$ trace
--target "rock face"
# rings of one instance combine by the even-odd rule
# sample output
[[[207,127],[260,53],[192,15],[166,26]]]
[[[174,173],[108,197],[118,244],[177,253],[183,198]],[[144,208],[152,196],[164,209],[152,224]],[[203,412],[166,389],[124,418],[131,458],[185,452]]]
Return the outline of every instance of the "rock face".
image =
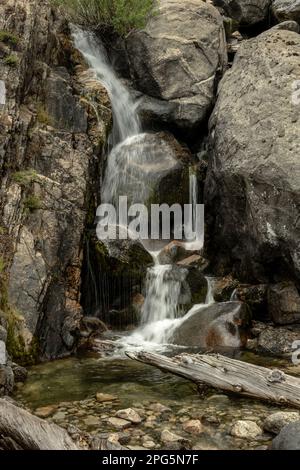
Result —
[[[285,426],[281,431],[277,437],[273,440],[272,445],[272,450],[300,450],[300,421],[296,421],[298,422],[291,423]]]
[[[268,305],[269,311],[274,323],[283,325],[295,323],[300,323],[300,297],[298,292],[294,284],[292,283],[283,282],[275,285],[270,286],[268,292]]]
[[[279,21],[290,20],[294,20],[300,23],[300,1],[298,0],[273,0],[272,7],[272,11],[275,16]]]
[[[210,121],[210,139],[212,150],[205,190],[206,210],[209,236],[206,241],[206,254],[212,257],[215,266],[221,273],[233,265],[233,272],[241,279],[263,282],[268,279],[292,277],[300,283],[300,256],[299,229],[295,224],[299,214],[300,195],[299,130],[299,109],[294,102],[292,91],[300,72],[300,36],[293,32],[272,30],[243,43],[236,56],[232,69],[226,74],[219,87],[217,104]]]
[[[183,129],[196,129],[204,120],[213,104],[215,86],[227,63],[227,58],[222,18],[214,7],[199,0],[160,0],[157,14],[149,21],[145,30],[131,33],[127,40],[127,49],[131,71],[136,83],[136,88],[155,100],[148,100],[148,109],[154,114],[164,116],[162,120],[168,121]]]
[[[7,30],[16,40],[6,53],[17,57],[13,66],[1,60],[0,73],[5,84],[6,102],[0,120],[0,164],[2,169],[1,190],[0,224],[5,245],[6,266],[11,269],[6,284],[7,309],[13,322],[18,353],[24,355],[19,346],[23,345],[27,353],[31,354],[32,345],[38,335],[40,354],[46,358],[61,357],[74,349],[79,321],[82,313],[80,305],[80,278],[83,248],[82,243],[91,186],[90,170],[94,160],[99,156],[111,118],[110,111],[99,104],[109,106],[107,96],[103,88],[98,84],[93,89],[84,87],[85,66],[81,57],[72,47],[68,29],[64,21],[59,19],[49,4],[38,0],[28,2],[18,0],[2,2],[0,8],[0,30]],[[98,109],[99,121],[90,103],[92,95]]]
[[[213,304],[209,306],[195,306],[178,327],[173,334],[172,342],[179,345],[203,348],[210,347],[214,348],[223,347],[240,347],[245,341],[250,321],[250,315],[246,304],[238,302],[227,302],[225,303]]]
[[[268,13],[268,9],[271,2],[271,0],[247,0],[249,1],[241,0],[213,0],[213,4],[218,7],[220,7],[227,16],[235,20],[242,25],[252,25],[262,21],[266,19]]]

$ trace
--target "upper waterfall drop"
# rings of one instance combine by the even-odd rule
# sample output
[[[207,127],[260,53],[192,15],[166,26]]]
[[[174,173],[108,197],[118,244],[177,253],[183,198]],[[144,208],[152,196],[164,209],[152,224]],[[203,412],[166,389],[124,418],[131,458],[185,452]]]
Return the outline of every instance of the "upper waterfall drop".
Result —
[[[77,27],[73,27],[72,35],[75,47],[81,52],[89,66],[93,71],[96,77],[106,88],[110,98],[112,106],[114,124],[111,136],[111,145],[113,149],[119,143],[130,137],[142,133],[140,120],[136,111],[136,104],[130,95],[128,90],[117,76],[112,67],[109,61],[105,48],[92,32],[84,31]]]

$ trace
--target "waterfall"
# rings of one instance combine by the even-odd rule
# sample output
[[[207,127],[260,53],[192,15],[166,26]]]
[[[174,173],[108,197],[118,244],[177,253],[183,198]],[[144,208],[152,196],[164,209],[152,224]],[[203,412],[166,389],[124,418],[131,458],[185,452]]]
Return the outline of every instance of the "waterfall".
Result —
[[[214,303],[215,302],[214,297],[214,285],[215,279],[212,277],[206,277],[206,279],[208,287],[205,304],[210,305]]]
[[[193,167],[191,167],[189,173],[189,195],[190,213],[189,217],[190,221],[190,226],[193,232],[194,239],[189,241],[185,243],[185,248],[190,251],[197,251],[203,249],[204,233],[200,233],[197,224],[197,215],[198,193],[198,181]]]
[[[113,116],[113,129],[109,141],[110,145],[104,179],[101,186],[101,196],[102,202],[117,204],[118,197],[126,195],[131,203],[135,202],[144,203],[149,197],[149,181],[155,179],[158,170],[163,171],[171,168],[177,164],[173,151],[166,142],[158,137],[154,140],[152,134],[143,133],[135,102],[121,80],[117,77],[110,64],[105,50],[93,33],[85,32],[77,28],[73,28],[73,36],[75,47],[81,52],[94,75],[107,89],[112,104]],[[160,265],[158,261],[158,253],[151,253],[154,261],[154,266],[148,269],[146,280],[146,294],[142,312],[141,326],[132,334],[121,340],[127,345],[133,344],[137,345],[164,344],[169,339],[174,327],[181,321],[180,298],[182,286],[188,270],[170,265]],[[196,227],[196,207],[198,196],[197,178],[192,170],[190,176],[190,202],[193,208],[191,215],[194,231]],[[186,247],[194,250],[199,248],[200,234],[198,234],[193,242]]]
[[[104,46],[97,39],[93,33],[80,30],[79,28],[73,26],[73,38],[75,47],[81,52],[97,79],[104,85],[109,95],[111,102],[113,114],[113,129],[110,138],[110,143],[112,148],[129,137],[141,133],[141,124],[136,109],[136,105],[132,99],[127,89],[118,78],[110,64]]]

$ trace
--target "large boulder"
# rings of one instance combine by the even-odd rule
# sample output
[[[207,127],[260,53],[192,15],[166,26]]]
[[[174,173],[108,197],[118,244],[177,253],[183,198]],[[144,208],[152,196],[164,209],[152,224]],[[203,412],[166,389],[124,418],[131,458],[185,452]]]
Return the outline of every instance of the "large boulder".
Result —
[[[227,16],[233,19],[242,25],[252,25],[262,21],[266,19],[268,12],[269,7],[271,0],[247,0],[249,1],[241,0],[213,0],[213,4],[218,7],[220,7]]]
[[[292,20],[296,21],[300,24],[300,1],[298,0],[273,0],[272,7],[272,11],[275,16],[279,21]]]
[[[131,71],[138,89],[155,100],[146,100],[144,107],[148,108],[149,113],[161,115],[163,121],[173,124],[180,128],[191,130],[195,129],[204,121],[214,102],[214,92],[216,83],[226,67],[227,57],[223,22],[220,14],[214,7],[200,0],[160,0],[157,14],[153,16],[144,30],[131,33],[127,40],[127,50]]]
[[[285,426],[280,432],[277,437],[273,440],[272,445],[272,450],[300,450],[300,421],[296,421],[298,422],[293,422]]]
[[[208,227],[206,245],[206,254],[211,257],[215,267],[220,273],[230,271],[242,280],[263,282],[273,279],[295,278],[300,284],[300,257],[299,228],[295,222],[299,216],[300,192],[300,160],[299,108],[293,103],[292,92],[300,74],[300,36],[294,32],[273,30],[243,43],[235,59],[232,69],[226,74],[219,87],[217,104],[210,122],[210,140],[212,149],[205,189],[206,210]]]
[[[269,312],[274,322],[282,325],[296,323],[300,323],[300,297],[298,292],[294,284],[290,282],[284,282],[269,286],[268,295],[268,304]]]
[[[178,345],[203,348],[212,347],[218,348],[227,347],[239,347],[244,344],[247,336],[250,323],[250,315],[246,304],[238,302],[215,303],[208,306],[202,305],[195,306],[182,320],[182,321],[176,329],[173,334],[172,342]]]

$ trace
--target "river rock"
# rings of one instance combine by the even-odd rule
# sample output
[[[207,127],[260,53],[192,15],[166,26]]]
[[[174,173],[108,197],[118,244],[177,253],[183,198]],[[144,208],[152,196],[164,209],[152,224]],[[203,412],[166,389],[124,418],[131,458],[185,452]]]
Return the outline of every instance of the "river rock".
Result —
[[[13,372],[11,367],[7,365],[1,365],[0,363],[0,396],[7,395],[11,394],[13,390],[14,386],[14,377]]]
[[[144,30],[131,32],[126,41],[131,71],[138,89],[156,100],[150,104],[152,113],[164,114],[164,120],[183,129],[194,130],[205,120],[214,100],[214,90],[215,84],[226,67],[227,59],[224,29],[222,19],[218,11],[212,6],[200,0],[186,0],[183,5],[182,0],[159,0],[158,13],[151,18]]]
[[[219,87],[217,103],[210,121],[210,140],[212,149],[205,189],[207,229],[210,234],[207,238],[206,255],[211,259],[216,271],[223,272],[228,269],[238,278],[247,282],[250,278],[262,284],[275,276],[280,280],[287,277],[300,279],[299,231],[294,222],[299,214],[300,191],[299,182],[299,150],[300,142],[298,108],[294,103],[292,93],[293,87],[300,74],[300,36],[294,32],[272,30],[242,43],[230,71],[226,73]]]
[[[167,412],[171,412],[171,408],[168,407],[160,403],[153,403],[148,406],[149,410],[153,411],[154,412],[159,414]]]
[[[274,322],[281,325],[296,323],[300,323],[300,296],[295,285],[289,282],[289,283],[285,282],[269,286],[268,295],[268,304],[269,312]]]
[[[234,292],[234,299],[247,303],[250,308],[253,318],[253,319],[266,320],[270,320],[270,314],[268,310],[268,300],[267,302],[268,286],[265,284],[259,284],[257,285],[241,285],[236,288]]]
[[[116,412],[116,416],[119,418],[129,421],[134,424],[139,424],[142,422],[142,418],[140,416],[134,409],[130,408],[127,409],[119,410]]]
[[[108,424],[110,424],[113,428],[121,430],[123,430],[131,426],[131,422],[120,418],[110,417],[108,420]]]
[[[254,440],[263,433],[261,429],[256,423],[252,421],[241,420],[234,423],[234,424],[231,429],[230,434],[235,437],[251,440]]]
[[[183,438],[183,437],[176,434],[172,432],[167,429],[164,429],[161,433],[161,440],[164,444],[181,443],[187,442],[187,439]]]
[[[28,375],[28,371],[26,368],[19,365],[15,363],[12,363],[11,366],[14,374],[14,378],[16,383],[21,383],[26,381]]]
[[[293,342],[299,341],[300,329],[292,329],[280,327],[276,327],[269,325],[262,324],[259,329],[255,328],[257,337],[253,347],[253,349],[260,353],[272,355],[277,356],[285,356],[290,355],[293,351]]]
[[[300,450],[300,421],[296,421],[298,422],[291,423],[287,425],[282,429],[278,435],[272,442],[272,450]]]
[[[185,422],[184,421],[183,427],[182,425],[184,431],[190,434],[197,435],[202,433],[203,432],[203,428],[201,424],[200,420],[189,420]]]
[[[270,432],[274,434],[278,434],[286,425],[292,422],[295,422],[300,420],[300,416],[298,412],[276,412],[276,413],[269,415],[264,422],[263,425],[264,430]]]
[[[250,325],[250,315],[247,305],[240,302],[228,302],[224,303],[220,303],[207,306],[195,306],[176,329],[173,334],[172,342],[179,345],[203,348],[210,347],[240,347],[240,345],[245,343],[245,339]]]
[[[233,0],[213,0],[213,4],[218,7],[220,7],[227,16],[233,19],[242,25],[252,25],[262,21],[267,18],[268,11],[271,0]]]
[[[49,406],[40,407],[35,410],[34,414],[40,418],[42,418],[44,419],[49,417],[53,415],[57,409],[57,406],[51,405],[47,405]]]
[[[272,11],[276,18],[280,21],[288,20],[292,20],[296,21],[300,24],[300,4],[299,0],[273,0],[272,5]]]
[[[110,394],[100,393],[100,392],[96,394],[96,398],[97,402],[102,403],[108,402],[115,401],[118,399],[116,396]]]

